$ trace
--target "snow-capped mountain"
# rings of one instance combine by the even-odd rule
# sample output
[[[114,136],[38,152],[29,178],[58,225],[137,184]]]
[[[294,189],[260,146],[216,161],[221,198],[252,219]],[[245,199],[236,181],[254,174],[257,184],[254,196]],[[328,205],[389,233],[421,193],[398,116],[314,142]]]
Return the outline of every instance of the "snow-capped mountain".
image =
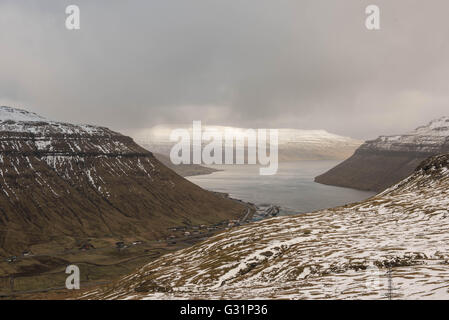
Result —
[[[167,228],[184,224],[214,223],[225,219],[239,216],[245,208],[233,201],[221,198],[200,188],[179,176],[163,165],[149,152],[135,143],[131,138],[103,127],[56,122],[27,111],[8,107],[0,107],[0,254],[19,252],[37,244],[53,241],[66,244],[78,237],[107,237],[113,239],[131,236],[152,239],[167,233]]]
[[[111,131],[107,128],[89,125],[76,125],[68,123],[58,122],[49,120],[35,113],[21,109],[4,106],[0,106],[0,131],[6,132],[30,133],[39,135],[52,134],[76,134],[87,135],[91,134],[112,135],[117,135],[117,133]]]
[[[6,106],[1,106],[0,109],[0,121],[5,122],[5,121],[18,122],[30,122],[43,121],[47,121],[47,119],[35,113],[25,110],[17,108],[14,108]]]
[[[423,162],[411,176],[374,197],[362,202],[332,209],[294,216],[274,218],[240,227],[217,235],[195,246],[161,257],[132,274],[121,279],[107,288],[99,288],[82,294],[82,298],[91,299],[171,299],[175,298],[204,299],[384,299],[449,298],[449,232],[449,154],[431,158]]]
[[[375,140],[367,141],[357,149],[353,156],[322,175],[316,177],[316,181],[320,183],[373,191],[380,191],[409,175],[416,167],[423,160],[430,156],[449,152],[449,117],[443,117],[433,121],[410,132],[402,135],[381,136]]]
[[[371,149],[383,151],[410,152],[432,153],[449,152],[449,117],[443,117],[432,121],[427,125],[418,127],[418,128],[408,133],[401,135],[381,136],[375,140],[367,141],[361,148]]]
[[[354,152],[362,143],[362,141],[330,133],[324,130],[310,130],[288,129],[279,129],[279,159],[282,161],[309,160],[323,159],[328,160],[341,160],[346,159],[351,156]]]
[[[328,159],[335,159],[340,160],[348,158],[362,143],[362,141],[329,133],[324,130],[279,129],[279,161],[286,161]],[[127,134],[131,136],[141,145],[154,152],[160,153],[168,156],[174,143],[169,140],[171,131],[176,127],[165,125],[161,125],[149,129],[128,131]],[[230,129],[237,135],[244,135],[247,128],[242,128],[219,126],[202,126],[203,131],[211,131],[218,132],[224,135],[226,129]],[[183,128],[191,132],[191,128],[185,127]]]

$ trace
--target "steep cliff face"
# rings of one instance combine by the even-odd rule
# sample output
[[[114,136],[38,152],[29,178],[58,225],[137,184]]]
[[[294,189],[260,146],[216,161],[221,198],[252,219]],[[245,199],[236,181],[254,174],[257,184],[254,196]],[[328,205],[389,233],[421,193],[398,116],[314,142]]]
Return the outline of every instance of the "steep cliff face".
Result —
[[[64,237],[108,237],[115,238],[138,237],[153,239],[166,233],[168,227],[185,224],[211,223],[239,216],[245,210],[242,206],[230,200],[220,198],[192,184],[161,164],[151,153],[134,143],[132,139],[102,127],[54,122],[27,111],[6,107],[0,107],[0,253],[15,252],[32,244],[49,241],[63,241]]]
[[[365,190],[380,191],[408,176],[419,164],[423,160],[430,156],[449,152],[449,117],[445,117],[432,121],[428,125],[420,127],[407,134],[390,136],[381,136],[374,140],[366,142],[356,150],[353,156],[327,172],[317,177],[315,181],[320,183]]]
[[[92,299],[171,299],[176,298],[207,299],[388,299],[389,293],[394,298],[404,299],[434,298],[445,299],[449,297],[447,278],[449,274],[449,210],[449,154],[431,158],[423,162],[414,173],[394,186],[363,202],[301,215],[275,218],[243,226],[217,235],[197,245],[160,258],[116,282],[114,286],[92,290],[80,297]],[[389,292],[389,282],[394,288],[394,292]]]

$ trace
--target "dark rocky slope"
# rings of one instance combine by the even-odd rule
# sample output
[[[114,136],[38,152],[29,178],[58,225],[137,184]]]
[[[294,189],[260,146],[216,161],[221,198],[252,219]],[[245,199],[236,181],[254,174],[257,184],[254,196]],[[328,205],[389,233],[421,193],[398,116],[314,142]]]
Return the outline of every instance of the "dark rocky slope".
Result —
[[[130,138],[102,127],[61,123],[47,120],[33,113],[7,107],[0,107],[0,255],[26,249],[33,244],[49,242],[62,244],[74,239],[88,237],[102,237],[114,239],[138,238],[153,239],[166,234],[168,227],[189,224],[213,223],[226,219],[238,217],[244,210],[243,206],[231,200],[221,198],[194,185],[160,163],[151,153],[139,146]]]
[[[315,181],[319,183],[372,191],[381,191],[411,174],[418,165],[425,159],[431,156],[449,152],[449,117],[443,117],[417,129],[407,134],[392,136],[382,136],[374,140],[365,142],[362,146],[357,149],[353,156],[338,165],[327,172],[315,178]]]

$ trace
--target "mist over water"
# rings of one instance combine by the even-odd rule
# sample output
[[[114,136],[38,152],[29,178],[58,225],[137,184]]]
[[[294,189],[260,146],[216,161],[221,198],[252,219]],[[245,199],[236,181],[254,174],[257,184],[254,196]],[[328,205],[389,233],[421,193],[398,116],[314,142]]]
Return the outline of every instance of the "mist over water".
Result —
[[[314,182],[314,177],[337,165],[339,161],[320,160],[316,161],[281,162],[277,174],[270,176],[259,175],[259,165],[214,165],[209,167],[222,170],[208,175],[194,176],[187,179],[207,190],[228,193],[231,197],[261,205],[275,204],[281,207],[281,215],[309,212],[342,205],[363,200],[375,194],[374,192],[370,192],[319,184]]]

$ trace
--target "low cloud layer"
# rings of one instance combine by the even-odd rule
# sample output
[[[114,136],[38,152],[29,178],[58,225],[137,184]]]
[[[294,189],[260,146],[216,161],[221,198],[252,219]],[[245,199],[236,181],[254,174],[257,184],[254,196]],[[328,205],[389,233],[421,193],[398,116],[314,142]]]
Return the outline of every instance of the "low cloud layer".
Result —
[[[117,130],[150,127],[159,124],[185,124],[197,119],[208,125],[223,125],[243,127],[270,127],[310,129],[324,129],[339,134],[364,139],[379,135],[407,131],[436,117],[449,114],[449,24],[447,18],[449,3],[445,0],[422,1],[418,0],[375,1],[381,10],[381,31],[369,31],[364,27],[365,9],[373,1],[287,0],[273,0],[121,1],[104,0],[52,1],[3,0],[0,4],[0,103],[24,107],[54,119],[105,125]],[[65,6],[75,3],[81,8],[81,31],[65,30]]]

